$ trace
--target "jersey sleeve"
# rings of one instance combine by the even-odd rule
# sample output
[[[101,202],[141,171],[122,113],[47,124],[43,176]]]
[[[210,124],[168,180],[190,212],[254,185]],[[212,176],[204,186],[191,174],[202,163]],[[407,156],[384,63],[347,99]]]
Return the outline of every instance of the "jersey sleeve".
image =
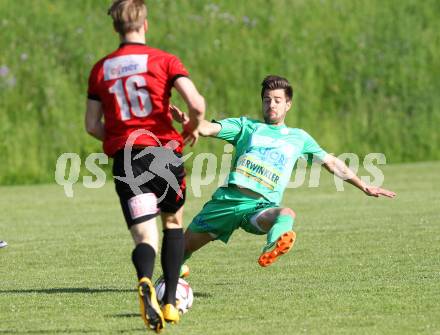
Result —
[[[100,67],[98,62],[92,69],[89,76],[88,83],[88,89],[87,91],[88,99],[99,101],[101,101],[98,88],[99,76],[99,72]]]
[[[302,151],[302,154],[307,155],[308,155],[310,159],[312,155],[316,157],[320,160],[322,161],[327,154],[327,152],[321,148],[314,138],[305,131],[302,131],[303,139],[304,139],[304,143]]]
[[[188,71],[186,69],[178,57],[172,55],[170,58],[168,66],[168,75],[171,80],[172,84],[174,81],[180,77],[188,77],[189,75]]]
[[[239,138],[245,122],[244,118],[229,118],[217,121],[215,120],[212,121],[221,125],[221,130],[215,137],[225,140],[230,143],[234,145],[236,144]]]

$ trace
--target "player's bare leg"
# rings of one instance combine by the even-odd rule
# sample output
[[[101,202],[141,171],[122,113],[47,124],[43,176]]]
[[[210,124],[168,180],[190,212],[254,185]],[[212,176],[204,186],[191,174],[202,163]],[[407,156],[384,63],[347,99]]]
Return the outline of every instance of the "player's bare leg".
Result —
[[[161,253],[161,260],[163,272],[163,276],[165,283],[165,291],[163,299],[163,303],[162,312],[166,321],[172,323],[177,323],[179,320],[179,313],[176,304],[176,291],[179,278],[180,269],[183,261],[184,249],[184,240],[182,224],[183,220],[183,206],[175,213],[170,213],[162,212],[161,215],[164,231]]]
[[[286,254],[292,248],[296,238],[296,233],[292,230],[295,217],[295,212],[289,208],[272,208],[262,212],[262,213],[257,216],[256,221],[261,230],[267,231],[267,243],[257,262],[263,267],[267,267],[277,260],[279,256]]]
[[[214,240],[214,238],[211,234],[207,233],[201,233],[193,232],[187,229],[185,232],[185,249],[184,258],[185,260],[191,257],[192,253],[196,251],[201,248],[208,243]]]
[[[158,245],[158,235],[156,223],[156,219],[154,218],[138,224],[132,225],[130,231],[136,246],[132,254],[132,259],[136,269],[139,281],[138,288],[141,315],[147,327],[159,333],[164,327],[164,319],[159,305],[157,301],[156,293],[151,281],[156,253]]]
[[[154,218],[138,224],[130,226],[130,232],[132,236],[134,242],[136,246],[142,243],[148,244],[153,248],[156,253],[158,249],[158,232],[156,224],[156,219]]]
[[[185,232],[185,243],[184,262],[191,257],[192,253],[196,251],[215,239],[211,234],[207,233],[199,233],[193,232],[188,229]],[[180,273],[180,277],[185,278],[189,276],[189,268],[186,264],[182,264]]]

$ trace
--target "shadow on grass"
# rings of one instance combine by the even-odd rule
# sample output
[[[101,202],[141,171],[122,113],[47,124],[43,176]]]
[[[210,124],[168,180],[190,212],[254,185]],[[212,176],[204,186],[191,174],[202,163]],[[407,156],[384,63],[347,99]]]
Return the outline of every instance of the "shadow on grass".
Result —
[[[0,330],[0,334],[67,334],[71,333],[80,334],[92,333],[97,334],[101,332],[98,330],[73,329],[62,329],[40,330]],[[138,328],[134,329],[129,329],[125,330],[113,331],[105,332],[108,334],[132,333],[134,332],[145,331],[145,328]]]
[[[193,294],[195,298],[211,298],[212,296],[212,294],[211,293],[203,292],[194,292]]]
[[[138,313],[121,313],[117,314],[105,315],[105,317],[126,318],[135,318],[140,317],[140,314]],[[195,298],[211,298],[212,296],[212,294],[204,292],[194,292],[193,294]]]
[[[0,294],[6,293],[21,294],[31,294],[35,293],[48,294],[55,294],[64,293],[68,294],[75,293],[85,293],[89,294],[100,293],[105,293],[118,292],[116,293],[125,292],[136,292],[136,289],[128,289],[106,288],[49,288],[47,289],[26,289],[4,290],[0,290]]]
[[[97,331],[95,330],[74,329],[55,329],[53,330],[0,330],[0,334],[53,334],[74,333],[78,334],[88,333],[97,333]]]
[[[105,315],[105,317],[109,317],[124,318],[137,318],[141,316],[139,313],[118,313],[120,314]]]
[[[4,290],[0,290],[0,294],[32,294],[36,293],[47,294],[57,294],[61,293],[65,294],[78,293],[85,293],[89,294],[100,293],[105,293],[118,292],[116,293],[125,292],[137,292],[137,289],[128,289],[106,288],[50,288],[48,289],[26,289]],[[194,292],[193,294],[195,298],[211,298],[212,294],[205,292]]]

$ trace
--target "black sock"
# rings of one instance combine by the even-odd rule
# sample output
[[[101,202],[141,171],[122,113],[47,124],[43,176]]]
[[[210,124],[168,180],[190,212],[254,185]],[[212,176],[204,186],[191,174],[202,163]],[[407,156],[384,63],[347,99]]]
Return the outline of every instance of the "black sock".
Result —
[[[165,229],[162,243],[161,254],[161,260],[165,283],[165,292],[163,300],[165,304],[171,304],[175,305],[176,290],[179,278],[180,268],[183,262],[184,248],[184,240],[183,229]]]
[[[152,277],[155,259],[156,254],[155,251],[151,245],[144,243],[139,243],[134,249],[132,253],[132,261],[136,269],[138,279],[145,277],[151,279]]]

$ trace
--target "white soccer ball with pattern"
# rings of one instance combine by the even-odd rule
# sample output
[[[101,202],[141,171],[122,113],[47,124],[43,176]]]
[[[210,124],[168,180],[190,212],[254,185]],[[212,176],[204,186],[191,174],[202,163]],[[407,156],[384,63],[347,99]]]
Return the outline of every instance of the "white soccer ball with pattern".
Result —
[[[176,299],[178,302],[177,306],[179,310],[182,314],[186,313],[192,306],[194,297],[193,296],[193,292],[189,284],[184,279],[180,278],[179,279],[176,292]],[[161,305],[164,296],[165,290],[165,282],[163,278],[155,283],[155,287],[157,299]]]

